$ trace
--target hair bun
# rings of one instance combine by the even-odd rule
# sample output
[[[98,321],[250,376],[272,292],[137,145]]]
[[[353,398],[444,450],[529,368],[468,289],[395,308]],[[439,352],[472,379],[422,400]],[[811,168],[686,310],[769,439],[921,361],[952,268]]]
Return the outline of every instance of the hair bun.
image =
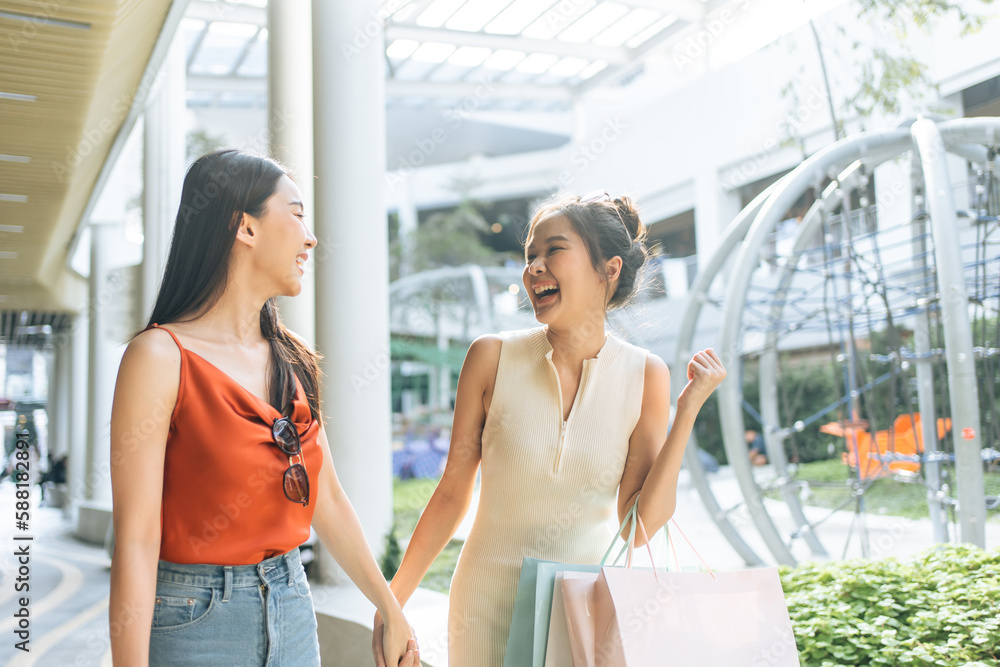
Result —
[[[613,203],[620,217],[633,241],[641,241],[645,238],[646,230],[640,218],[639,212],[631,199],[627,196],[623,195],[613,200]]]

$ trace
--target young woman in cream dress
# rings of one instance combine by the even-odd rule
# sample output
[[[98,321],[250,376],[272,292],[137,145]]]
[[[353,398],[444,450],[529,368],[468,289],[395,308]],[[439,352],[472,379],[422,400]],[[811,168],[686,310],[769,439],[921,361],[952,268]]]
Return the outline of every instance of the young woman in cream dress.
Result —
[[[478,511],[452,580],[449,618],[449,664],[453,667],[502,667],[523,557],[575,563],[598,563],[615,532],[607,524],[626,515],[641,494],[639,513],[649,534],[663,526],[674,512],[678,475],[685,445],[701,406],[727,374],[719,358],[711,348],[696,353],[686,368],[688,383],[677,399],[677,413],[668,435],[670,388],[668,367],[659,357],[605,332],[606,312],[628,302],[636,290],[638,274],[646,259],[645,230],[629,198],[593,197],[570,197],[542,206],[531,219],[525,244],[524,285],[541,327],[480,337],[471,344],[458,383],[451,445],[445,472],[420,519],[391,588],[403,606],[440,552],[452,537],[470,506],[478,469],[482,468]],[[380,620],[377,616],[373,647],[379,657]]]

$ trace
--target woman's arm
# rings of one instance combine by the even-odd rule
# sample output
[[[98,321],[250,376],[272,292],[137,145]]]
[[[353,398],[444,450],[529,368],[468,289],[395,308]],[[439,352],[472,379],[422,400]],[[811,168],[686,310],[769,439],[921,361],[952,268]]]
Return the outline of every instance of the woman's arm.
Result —
[[[473,342],[464,361],[456,391],[456,403],[448,455],[445,470],[418,522],[398,571],[391,584],[392,590],[403,606],[419,585],[431,565],[453,536],[469,508],[473,494],[476,476],[481,458],[481,439],[486,417],[484,401],[485,393],[495,382],[501,342],[498,336],[482,336]]]
[[[126,349],[118,372],[111,417],[111,450],[110,455],[115,543],[111,568],[109,616],[113,662],[117,665],[147,665],[160,543],[160,519],[165,451],[171,416],[177,399],[180,365],[180,352],[167,333],[151,330],[136,337]]]
[[[623,520],[640,493],[639,514],[648,537],[660,529],[673,515],[676,505],[677,482],[686,444],[690,437],[697,415],[705,401],[726,376],[726,371],[714,350],[710,348],[694,355],[687,368],[688,382],[677,401],[677,413],[668,434],[670,402],[670,375],[666,364],[656,355],[648,355],[645,373],[641,415],[630,439],[629,452],[619,491],[619,521]],[[634,545],[641,546],[646,541],[637,533]]]
[[[380,571],[356,514],[337,477],[325,430],[320,428],[318,438],[323,457],[323,464],[316,487],[316,507],[312,523],[323,545],[327,548],[338,564],[367,598],[375,605],[381,615],[388,621],[385,633],[385,654],[392,657],[390,664],[395,665],[405,658],[404,664],[419,664],[413,662],[416,656],[411,639],[411,631],[402,613],[401,608]]]

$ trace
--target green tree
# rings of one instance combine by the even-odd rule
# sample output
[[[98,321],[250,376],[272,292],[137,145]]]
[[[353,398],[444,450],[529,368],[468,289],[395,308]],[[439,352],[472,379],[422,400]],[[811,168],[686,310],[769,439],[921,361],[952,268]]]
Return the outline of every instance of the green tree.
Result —
[[[928,75],[928,65],[913,54],[906,38],[915,30],[928,34],[942,20],[955,17],[961,26],[960,35],[964,36],[980,31],[987,18],[967,8],[970,3],[961,4],[947,0],[855,0],[859,18],[881,32],[893,45],[892,49],[851,38],[851,49],[856,53],[868,52],[858,59],[857,83],[853,91],[834,91],[828,76],[824,46],[814,21],[809,21],[821,67],[829,112],[837,140],[845,135],[844,116],[858,117],[863,127],[866,120],[876,114],[897,115],[902,111],[902,103],[908,98],[916,103],[925,99],[934,86]],[[796,83],[791,81],[782,94],[789,99],[794,108],[798,108],[801,96]],[[786,123],[787,142],[802,144],[801,137],[796,135],[794,123]],[[848,31],[843,25],[833,25],[836,31],[847,39]],[[993,0],[975,0],[983,6],[992,4]],[[930,112],[938,112],[942,109],[926,108]]]

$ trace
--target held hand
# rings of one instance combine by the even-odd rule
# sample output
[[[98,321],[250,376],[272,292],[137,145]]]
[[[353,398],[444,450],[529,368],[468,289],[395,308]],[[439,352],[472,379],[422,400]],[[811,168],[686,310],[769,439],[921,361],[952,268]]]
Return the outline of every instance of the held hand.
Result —
[[[678,410],[683,406],[697,410],[701,407],[714,390],[718,387],[725,378],[727,373],[719,357],[711,347],[695,354],[687,366],[687,376],[688,382],[677,399]]]
[[[406,656],[400,661],[399,666],[402,667],[420,667],[421,665],[417,644],[415,639],[411,638],[408,642]]]
[[[376,667],[387,667],[384,655],[383,642],[384,622],[380,613],[376,611],[373,624],[373,630],[372,649]]]
[[[383,627],[381,633],[378,632],[379,628],[375,629],[376,637],[373,641],[373,648],[380,633],[383,662],[379,663],[379,655],[376,653],[376,665],[384,665],[388,667],[399,665],[419,667],[419,650],[412,629],[400,612],[394,617],[390,619]],[[376,621],[380,620],[377,616]]]

